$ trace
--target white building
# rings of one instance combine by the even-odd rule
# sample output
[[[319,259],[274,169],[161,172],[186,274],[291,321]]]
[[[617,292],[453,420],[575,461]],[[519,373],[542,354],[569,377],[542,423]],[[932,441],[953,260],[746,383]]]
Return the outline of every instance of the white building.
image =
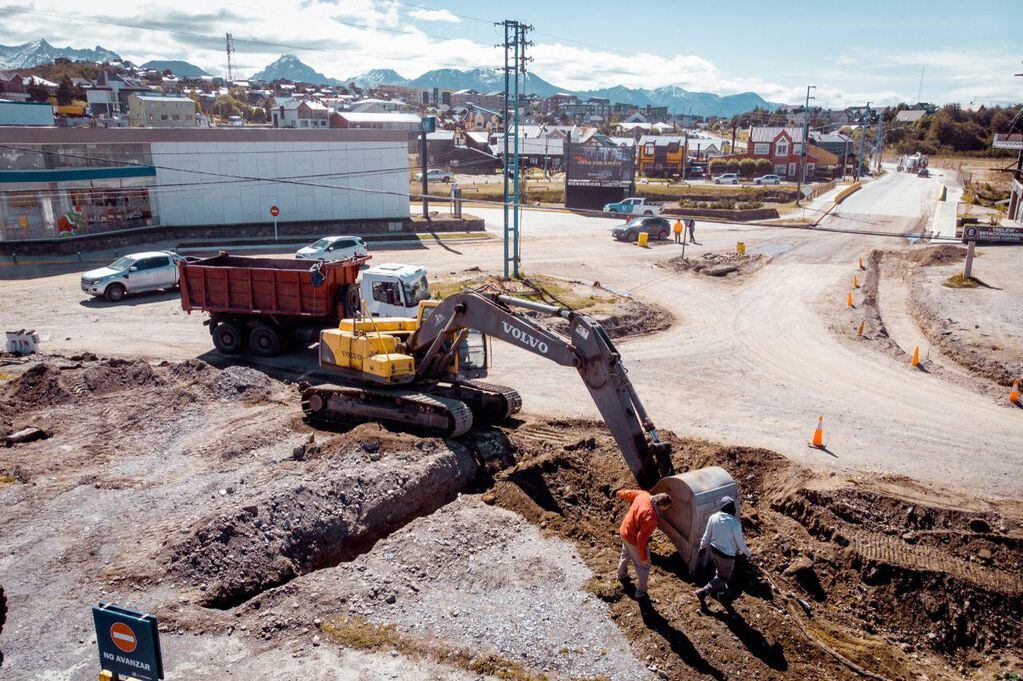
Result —
[[[279,222],[334,223],[352,220],[405,220],[409,218],[407,133],[381,130],[287,130],[264,128],[77,128],[5,128],[3,137],[20,151],[0,150],[0,239],[50,238],[158,226],[211,226],[273,222],[269,206],[279,206]]]

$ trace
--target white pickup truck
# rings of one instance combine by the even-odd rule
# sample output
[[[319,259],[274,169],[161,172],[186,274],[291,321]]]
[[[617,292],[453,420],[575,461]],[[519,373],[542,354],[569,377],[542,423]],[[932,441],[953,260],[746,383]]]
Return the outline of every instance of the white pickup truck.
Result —
[[[662,211],[662,204],[649,202],[644,197],[631,197],[618,202],[606,204],[602,210],[606,213],[641,216],[656,216]]]

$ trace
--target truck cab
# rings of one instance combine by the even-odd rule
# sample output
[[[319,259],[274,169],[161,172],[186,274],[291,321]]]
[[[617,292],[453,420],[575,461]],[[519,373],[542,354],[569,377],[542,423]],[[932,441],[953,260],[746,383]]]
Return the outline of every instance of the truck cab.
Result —
[[[644,197],[631,197],[618,202],[608,204],[604,206],[604,212],[617,214],[653,216],[659,214],[661,206],[657,204],[648,203]]]
[[[364,314],[375,317],[417,317],[419,302],[430,299],[430,293],[425,266],[391,263],[384,263],[363,270],[361,274],[360,293]]]

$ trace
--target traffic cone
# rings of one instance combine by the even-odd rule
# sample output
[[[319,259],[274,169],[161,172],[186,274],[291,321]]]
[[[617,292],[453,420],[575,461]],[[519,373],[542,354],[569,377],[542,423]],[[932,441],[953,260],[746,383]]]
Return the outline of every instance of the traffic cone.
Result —
[[[855,308],[853,301],[852,293],[851,292],[847,294],[847,307],[851,308]]]
[[[1012,389],[1010,393],[1009,398],[1010,403],[1019,405],[1021,396],[1020,391],[1020,383],[1019,378],[1012,383]]]
[[[858,328],[856,335],[858,337],[862,337],[864,329],[865,321],[866,320],[861,320],[861,322]]]
[[[812,437],[812,441],[807,445],[812,448],[824,449],[823,438],[823,429],[822,425],[823,419],[823,415],[819,416],[817,425]]]
[[[913,354],[911,362],[911,366],[916,367],[920,365],[919,350],[919,346],[916,346]]]
[[[862,257],[860,257],[858,262],[859,266],[859,268],[861,271],[865,269],[864,268],[862,261]]]
[[[854,290],[859,288],[858,279],[857,275],[854,274],[853,279],[853,286]]]

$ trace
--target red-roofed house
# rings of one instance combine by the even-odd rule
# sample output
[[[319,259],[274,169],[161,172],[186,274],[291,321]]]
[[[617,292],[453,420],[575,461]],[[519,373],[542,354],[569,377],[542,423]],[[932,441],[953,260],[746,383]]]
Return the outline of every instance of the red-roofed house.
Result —
[[[803,127],[759,127],[755,126],[750,128],[749,140],[746,153],[747,157],[755,159],[767,158],[772,162],[775,174],[788,179],[796,179],[799,175],[803,141]],[[817,160],[811,152],[806,155],[806,177],[812,179]]]

